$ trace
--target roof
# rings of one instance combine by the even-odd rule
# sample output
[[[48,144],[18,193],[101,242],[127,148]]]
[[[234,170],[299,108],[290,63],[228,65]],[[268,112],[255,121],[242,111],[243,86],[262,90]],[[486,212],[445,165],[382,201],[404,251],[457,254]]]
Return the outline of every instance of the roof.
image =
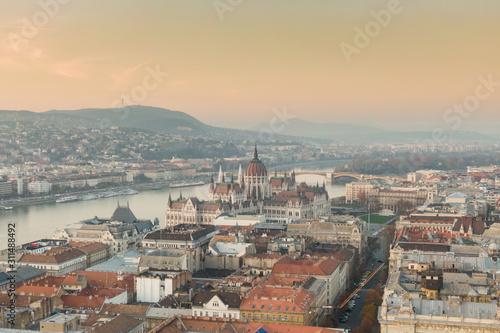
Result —
[[[434,252],[450,252],[450,247],[449,245],[439,244],[421,243],[411,242],[400,242],[396,245],[406,251],[415,250]]]
[[[147,234],[144,238],[145,239],[176,240],[182,241],[186,241],[197,240],[212,233],[217,231],[216,227],[212,225],[200,225],[196,226],[192,225],[190,226],[181,224],[181,225],[174,226],[173,230],[169,229],[163,229],[152,232]]]
[[[60,263],[68,261],[76,258],[81,256],[85,256],[85,253],[78,249],[62,249],[62,251],[52,251],[52,253],[47,252],[42,254],[25,254],[20,258],[19,262],[30,263]],[[57,250],[60,248],[52,248],[52,250]]]
[[[157,333],[173,333],[196,332],[207,332],[230,333],[241,333],[246,332],[244,328],[248,326],[246,320],[239,320],[224,318],[203,317],[183,316],[176,315],[161,324],[155,328]]]
[[[118,205],[109,221],[118,221],[130,224],[135,222],[138,220],[137,219],[130,209],[127,202],[127,206],[120,206],[118,202]]]
[[[58,295],[61,289],[60,287],[44,286],[37,286],[25,285],[16,289],[16,294],[34,295],[39,296],[53,296]]]
[[[20,295],[16,295],[15,302],[16,307],[19,308],[26,308],[30,307],[30,304],[37,302],[44,299],[48,299],[48,297],[44,296],[38,296]],[[11,303],[11,297],[6,293],[0,293],[0,306],[5,307],[5,306],[9,306]]]
[[[46,271],[35,267],[29,266],[18,266],[14,274],[15,279],[16,283],[18,283],[37,277],[41,276],[47,273]],[[10,275],[14,272],[9,272]]]
[[[257,148],[258,147],[255,147],[254,156],[254,158],[250,161],[245,170],[245,175],[248,176],[254,177],[259,176],[267,176],[267,170],[263,163],[262,163],[258,157]]]
[[[73,247],[78,249],[86,254],[88,254],[102,250],[107,249],[105,248],[111,247],[108,245],[103,243],[97,242],[77,242],[71,241],[69,244],[70,247]]]
[[[93,286],[101,288],[110,288],[108,287],[116,288],[120,288],[130,290],[134,290],[134,275],[125,273],[122,276],[121,280],[118,279],[119,275],[117,273],[107,272],[83,271],[76,271],[76,274],[81,275],[85,275],[87,278],[87,283],[89,286]]]
[[[140,320],[135,318],[131,316],[122,315],[118,315],[109,321],[95,328],[95,333],[123,333],[132,331],[141,325],[145,325],[145,321]]]
[[[282,273],[291,274],[314,275],[330,275],[336,270],[339,265],[337,261],[330,258],[326,259],[316,260],[296,260],[286,256],[276,262],[271,273],[275,274]]]
[[[242,302],[242,299],[239,294],[231,292],[223,292],[203,291],[199,291],[195,296],[193,300],[193,306],[202,306],[207,303],[211,301],[215,296],[226,305],[230,308],[239,308]]]
[[[307,326],[287,325],[283,324],[264,324],[252,322],[249,322],[246,328],[245,333],[255,333],[259,332],[280,333],[345,333],[344,329],[325,328],[321,327]]]
[[[145,316],[149,308],[149,306],[140,305],[118,304],[106,303],[108,304],[104,304],[103,308],[101,309],[101,313],[106,313],[106,312],[114,314],[121,313],[121,314],[125,314],[141,316]]]
[[[249,292],[243,301],[240,308],[242,310],[248,310],[277,311],[285,313],[303,313],[309,308],[317,296],[309,291],[300,288],[266,285],[264,286],[257,286]]]
[[[84,310],[91,310],[93,311],[100,310],[107,298],[105,297],[79,296],[81,295],[71,294],[73,295],[61,295],[61,300],[64,308],[72,308]]]

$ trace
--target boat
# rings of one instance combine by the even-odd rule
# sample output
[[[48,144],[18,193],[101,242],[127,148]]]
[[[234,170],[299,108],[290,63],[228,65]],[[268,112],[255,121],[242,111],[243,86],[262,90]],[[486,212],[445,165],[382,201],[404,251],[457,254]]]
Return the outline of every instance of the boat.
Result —
[[[0,209],[5,210],[12,210],[13,208],[14,207],[6,206],[0,206]]]
[[[119,195],[118,193],[114,192],[110,191],[112,192],[104,192],[102,196],[104,198],[114,197]]]
[[[98,196],[94,194],[88,194],[83,196],[82,195],[81,200],[85,201],[94,200],[95,200],[99,197]]]
[[[56,203],[64,203],[76,201],[78,200],[78,197],[76,196],[69,196],[61,198],[57,200],[56,199]]]
[[[176,183],[170,184],[169,188],[175,188],[184,187],[197,186],[204,185],[204,183],[203,181],[199,181],[197,182],[186,182]]]
[[[135,195],[139,193],[139,192],[133,189],[128,188],[128,189],[123,190],[118,193],[121,195]]]

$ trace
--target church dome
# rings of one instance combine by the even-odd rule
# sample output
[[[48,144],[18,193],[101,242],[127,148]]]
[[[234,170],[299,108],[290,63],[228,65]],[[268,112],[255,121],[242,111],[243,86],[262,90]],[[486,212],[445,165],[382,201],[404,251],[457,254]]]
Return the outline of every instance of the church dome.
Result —
[[[246,168],[245,173],[246,176],[254,177],[261,176],[267,176],[267,172],[266,168],[262,162],[258,159],[257,147],[255,147],[254,157],[249,163]]]

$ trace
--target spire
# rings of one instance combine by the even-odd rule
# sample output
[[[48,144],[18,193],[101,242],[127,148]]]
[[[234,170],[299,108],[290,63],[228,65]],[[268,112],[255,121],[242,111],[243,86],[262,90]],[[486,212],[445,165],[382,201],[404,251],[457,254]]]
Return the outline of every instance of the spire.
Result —
[[[182,191],[180,191],[179,199],[182,200],[183,199],[182,195]]]
[[[220,165],[218,179],[217,183],[218,181],[218,183],[222,183],[224,182],[222,168],[221,163]]]
[[[275,168],[274,177],[277,177],[277,172]]]
[[[243,181],[243,176],[242,172],[241,163],[239,165],[238,177],[237,180],[239,185],[241,186]]]
[[[257,145],[255,142],[254,158],[257,159],[258,158]]]
[[[211,176],[210,185],[210,191],[213,191],[214,189],[214,184],[213,175]]]

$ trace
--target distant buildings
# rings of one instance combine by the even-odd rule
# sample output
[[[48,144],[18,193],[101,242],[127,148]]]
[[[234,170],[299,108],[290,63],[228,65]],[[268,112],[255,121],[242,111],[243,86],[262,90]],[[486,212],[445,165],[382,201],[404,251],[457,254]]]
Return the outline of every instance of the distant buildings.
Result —
[[[266,168],[258,157],[257,148],[255,148],[254,157],[247,166],[243,174],[240,166],[237,181],[226,182],[221,168],[216,184],[212,178],[209,191],[209,201],[202,201],[195,197],[186,198],[180,197],[174,202],[169,195],[166,210],[166,228],[178,224],[214,224],[216,218],[224,214],[233,215],[251,213],[264,215],[268,221],[286,223],[295,220],[330,214],[330,206],[327,192],[324,187],[316,186],[308,186],[304,183],[297,186],[293,172],[291,177],[269,177]]]
[[[101,219],[97,217],[88,220],[56,230],[53,238],[80,242],[97,241],[106,244],[110,246],[110,255],[113,256],[120,252],[124,252],[128,250],[137,249],[141,244],[143,237],[149,232],[158,228],[149,220],[141,220],[137,219],[130,209],[128,204],[121,207],[119,203],[111,218],[107,219]]]
[[[332,244],[339,244],[345,247],[346,246],[350,245],[358,249],[359,253],[362,254],[367,243],[368,235],[368,229],[365,221],[359,218],[351,216],[332,216],[331,219],[323,222],[318,221],[314,221],[302,223],[295,223],[287,225],[287,235],[293,237],[301,236],[304,237],[311,237],[318,242]]]

